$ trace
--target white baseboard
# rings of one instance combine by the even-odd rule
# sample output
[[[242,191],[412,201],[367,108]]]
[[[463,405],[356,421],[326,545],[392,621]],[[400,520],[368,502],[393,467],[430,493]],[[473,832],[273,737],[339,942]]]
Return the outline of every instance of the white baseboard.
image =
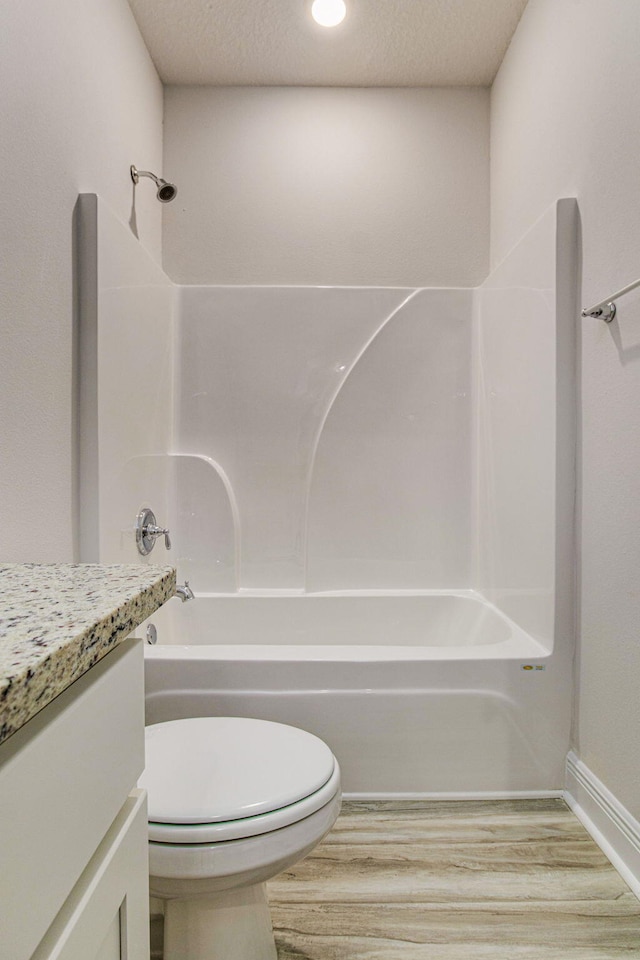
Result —
[[[640,898],[640,824],[610,791],[574,753],[570,752],[567,758],[565,800],[636,896]]]
[[[343,800],[348,801],[409,801],[413,800],[446,801],[474,801],[507,800],[548,799],[564,798],[564,790],[531,790],[529,791],[492,791],[482,792],[478,791],[458,792],[343,792]]]

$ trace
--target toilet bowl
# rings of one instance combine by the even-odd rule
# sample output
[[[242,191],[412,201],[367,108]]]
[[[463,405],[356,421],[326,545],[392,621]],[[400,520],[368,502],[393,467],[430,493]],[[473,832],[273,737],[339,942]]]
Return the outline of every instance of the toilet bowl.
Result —
[[[277,960],[264,883],[305,856],[319,843],[338,817],[341,799],[339,766],[326,743],[308,732],[282,724],[255,719],[204,717],[158,723],[146,728],[146,767],[139,785],[148,791],[149,827],[150,894],[165,901],[164,960]]]

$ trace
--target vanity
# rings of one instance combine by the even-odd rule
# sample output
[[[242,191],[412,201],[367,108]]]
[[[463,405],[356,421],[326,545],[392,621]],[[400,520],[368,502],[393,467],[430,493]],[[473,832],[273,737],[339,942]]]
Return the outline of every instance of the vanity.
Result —
[[[149,960],[148,859],[146,795],[135,787],[144,766],[144,679],[142,642],[129,636],[136,627],[175,594],[175,572],[171,567],[137,566],[0,564],[0,960]]]

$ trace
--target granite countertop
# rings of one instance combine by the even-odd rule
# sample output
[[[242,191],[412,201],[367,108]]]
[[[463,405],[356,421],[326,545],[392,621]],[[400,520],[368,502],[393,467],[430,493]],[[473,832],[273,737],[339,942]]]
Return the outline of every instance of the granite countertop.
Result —
[[[80,564],[0,564],[0,743],[17,730],[106,654],[175,593],[176,569],[166,566]]]

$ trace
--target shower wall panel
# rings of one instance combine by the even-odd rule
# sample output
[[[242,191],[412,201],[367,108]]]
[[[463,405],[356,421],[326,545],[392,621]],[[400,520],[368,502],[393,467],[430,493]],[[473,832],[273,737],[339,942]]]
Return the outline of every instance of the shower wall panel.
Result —
[[[476,341],[474,351],[477,382],[477,588],[534,637],[550,648],[558,635],[570,639],[572,599],[575,420],[576,232],[576,202],[568,198],[554,204],[477,290]]]
[[[470,553],[471,539],[471,323],[473,290],[417,290],[378,332],[351,371],[327,413],[319,436],[310,488],[308,519],[307,585],[312,590],[355,588],[454,588],[471,586]]]
[[[176,354],[176,420],[174,450],[181,455],[205,458],[226,482],[217,507],[235,517],[238,584],[240,588],[289,590],[368,587],[461,587],[470,586],[471,420],[471,360],[472,294],[464,290],[416,290],[392,288],[181,287]],[[191,549],[207,551],[196,525],[192,525]],[[228,551],[230,545],[210,540],[207,549]],[[202,590],[216,589],[208,576]]]
[[[166,455],[171,446],[172,402],[173,285],[130,231],[96,195],[81,196],[82,225],[80,331],[81,350],[81,497],[82,561],[114,563],[142,561],[135,544],[134,529],[136,515],[142,506],[152,506],[161,525],[169,521],[175,489],[173,465]],[[146,562],[171,562],[171,555],[158,548]]]
[[[532,229],[479,289],[270,287],[175,287],[120,221],[95,197],[86,200],[82,334],[92,365],[83,365],[83,560],[138,562],[133,527],[138,510],[148,504],[172,534],[172,552],[159,543],[150,560],[175,562],[197,592],[476,588],[546,647],[571,632],[574,436],[575,202],[561,200]]]

